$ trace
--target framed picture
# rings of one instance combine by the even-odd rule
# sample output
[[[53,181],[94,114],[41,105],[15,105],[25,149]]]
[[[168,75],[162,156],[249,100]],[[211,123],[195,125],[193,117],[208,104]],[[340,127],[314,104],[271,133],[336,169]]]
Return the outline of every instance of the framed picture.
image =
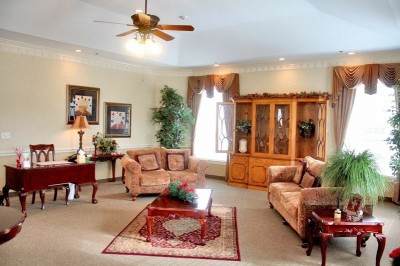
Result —
[[[89,124],[99,124],[99,104],[100,90],[99,88],[79,86],[75,85],[67,85],[67,124],[74,124],[75,116],[82,115],[86,116]]]
[[[104,132],[105,137],[131,137],[131,124],[132,106],[131,104],[115,103],[105,102],[105,115],[104,113],[105,120],[104,124],[105,128]]]

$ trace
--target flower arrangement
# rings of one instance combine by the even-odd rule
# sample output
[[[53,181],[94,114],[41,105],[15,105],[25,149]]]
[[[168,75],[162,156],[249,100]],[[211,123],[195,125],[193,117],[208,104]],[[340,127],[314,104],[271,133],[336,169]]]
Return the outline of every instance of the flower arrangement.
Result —
[[[184,201],[193,202],[197,197],[194,190],[195,189],[189,188],[187,183],[182,183],[178,181],[174,181],[169,184],[168,188],[166,188],[164,192],[165,194],[171,196],[169,197],[177,198]]]
[[[316,91],[312,91],[308,92],[304,91],[303,92],[295,93],[253,93],[245,95],[234,95],[234,98],[303,98],[320,97],[324,97],[328,99],[332,96],[327,92]]]
[[[103,154],[109,154],[117,151],[117,146],[118,146],[116,141],[110,138],[104,137],[101,133],[97,132],[97,134],[92,136],[92,142],[95,147],[95,151],[98,148],[102,155]]]
[[[242,132],[244,132],[249,133],[251,129],[251,120],[239,120],[237,124],[236,129]]]
[[[392,261],[392,265],[395,266],[400,266],[400,248],[398,248],[394,250],[389,254],[389,257],[393,259]]]
[[[310,139],[313,135],[315,131],[315,126],[312,120],[310,119],[307,121],[300,121],[298,122],[298,126],[299,132],[301,137],[305,139]]]
[[[18,146],[15,150],[15,152],[17,156],[16,162],[17,166],[17,168],[21,168],[21,157],[23,152],[23,148],[19,147]]]

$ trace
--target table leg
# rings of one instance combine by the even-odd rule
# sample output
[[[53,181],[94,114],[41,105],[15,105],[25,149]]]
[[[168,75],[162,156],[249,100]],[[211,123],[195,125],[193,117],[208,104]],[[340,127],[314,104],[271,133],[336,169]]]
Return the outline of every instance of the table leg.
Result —
[[[112,182],[115,182],[115,165],[116,159],[111,159],[112,171],[112,179],[108,181]]]
[[[356,254],[359,258],[360,257],[362,253],[361,250],[361,245],[364,234],[363,232],[359,232],[358,234],[357,232],[357,245]]]
[[[200,220],[199,218],[199,222],[201,226],[201,245],[205,245],[205,240],[206,224],[206,220],[205,218],[201,218]]]
[[[314,221],[308,218],[306,221],[306,236],[308,243],[308,248],[306,252],[307,256],[310,256],[313,248],[313,236],[314,228],[315,224]]]
[[[96,197],[96,193],[98,189],[98,184],[97,182],[93,182],[92,184],[93,188],[92,199],[92,203],[95,204],[98,202],[96,198],[94,197]]]
[[[4,186],[2,190],[4,197],[4,198],[6,201],[6,206],[8,207],[10,206],[9,195],[9,188],[5,186]]]
[[[80,197],[79,192],[81,189],[80,190],[80,185],[79,184],[75,184],[75,191],[74,198],[79,198]]]
[[[147,242],[151,242],[152,230],[152,222],[154,218],[155,217],[150,216],[147,216],[146,221],[148,232],[147,238],[146,240]]]
[[[44,209],[45,199],[45,190],[40,190],[39,193],[41,201],[41,207],[42,211]]]
[[[385,247],[386,241],[386,236],[384,234],[380,233],[375,233],[374,235],[378,242],[378,248],[376,258],[376,266],[378,266],[380,265],[380,261]]]
[[[321,266],[325,266],[326,264],[326,257],[327,241],[334,235],[331,233],[320,233],[320,237],[321,255],[322,259]]]
[[[26,208],[26,198],[28,193],[26,192],[24,192],[20,191],[19,194],[19,199],[21,204],[22,210],[22,212],[26,218],[27,215]]]
[[[69,185],[66,185],[65,187],[66,191],[65,202],[66,200],[66,205],[69,205],[69,199],[70,189]]]

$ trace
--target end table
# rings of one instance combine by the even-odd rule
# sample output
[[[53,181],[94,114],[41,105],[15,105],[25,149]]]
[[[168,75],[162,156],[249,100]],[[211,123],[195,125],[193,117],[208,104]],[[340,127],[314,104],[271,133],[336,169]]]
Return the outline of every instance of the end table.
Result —
[[[357,244],[356,255],[360,257],[362,253],[360,248],[362,244],[365,246],[365,241],[363,241],[364,234],[372,233],[378,241],[378,248],[376,256],[376,265],[379,266],[382,255],[385,247],[386,237],[382,232],[383,227],[383,223],[371,215],[365,214],[362,221],[355,222],[346,220],[343,216],[341,219],[334,219],[334,210],[314,210],[309,213],[306,223],[306,238],[307,236],[309,246],[306,252],[307,256],[310,256],[313,248],[313,239],[314,233],[319,234],[322,260],[321,266],[326,264],[326,255],[327,241],[332,237],[339,237],[343,236],[348,237],[357,237]]]
[[[109,179],[110,182],[115,182],[115,163],[117,159],[121,159],[124,155],[125,154],[99,154],[95,155],[93,154],[90,158],[91,161],[98,162],[96,161],[102,162],[107,161],[111,161],[112,169],[112,179]],[[125,183],[124,180],[124,176],[125,172],[123,166],[122,169],[122,174],[121,178],[123,183]]]

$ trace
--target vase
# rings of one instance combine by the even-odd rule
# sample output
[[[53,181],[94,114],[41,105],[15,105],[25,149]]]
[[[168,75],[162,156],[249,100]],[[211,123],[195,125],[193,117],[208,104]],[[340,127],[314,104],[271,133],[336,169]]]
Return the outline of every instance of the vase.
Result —
[[[244,153],[248,152],[247,151],[247,140],[245,139],[240,139],[239,142],[239,152]]]

